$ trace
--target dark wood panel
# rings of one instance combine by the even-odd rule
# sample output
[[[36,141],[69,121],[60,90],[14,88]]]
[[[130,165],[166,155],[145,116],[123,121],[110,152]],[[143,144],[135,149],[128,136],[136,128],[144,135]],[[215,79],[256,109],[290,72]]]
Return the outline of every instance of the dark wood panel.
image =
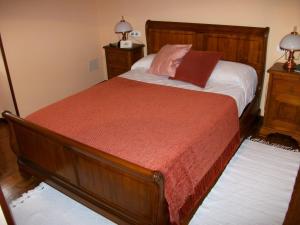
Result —
[[[29,160],[46,170],[51,171],[57,175],[65,179],[69,182],[73,184],[78,184],[77,177],[76,178],[74,163],[75,157],[71,150],[64,147],[59,143],[55,142],[50,139],[36,133],[22,126],[15,125],[15,131],[18,138],[19,153],[22,158]]]
[[[187,44],[187,43],[191,44],[195,42],[196,42],[196,33],[194,32],[185,31],[173,30],[155,30],[157,29],[152,30],[151,27],[149,31],[148,31],[151,36],[152,41],[151,43],[147,43],[148,49],[148,54],[158,52],[161,48],[163,46],[167,44]]]
[[[109,66],[107,67],[108,79],[112,79],[114,77],[124,73],[128,71],[128,68],[121,67],[115,66]]]
[[[0,162],[0,181],[1,185],[5,188],[5,196],[8,202],[18,197],[23,193],[29,190],[34,188],[38,183],[37,181],[33,182],[31,178],[27,178],[21,177],[18,171],[15,156],[10,148],[8,143],[9,139],[8,127],[6,123],[0,121],[0,155],[1,153]],[[298,170],[298,174],[295,185],[294,190],[289,207],[285,220],[284,225],[289,225],[300,224],[300,219],[299,215],[300,207],[300,174]],[[296,142],[296,147],[291,144],[295,142],[291,142],[290,138],[287,140],[280,135],[276,135],[276,140],[272,139],[268,139],[269,142],[287,146],[287,147],[300,148]],[[259,134],[257,133],[260,127],[260,123],[252,124],[256,129],[250,134],[253,136],[258,136]],[[74,195],[69,191],[68,195],[73,198],[78,200],[78,196]],[[52,185],[59,190],[62,188],[52,183]],[[88,206],[96,211],[98,209],[94,209],[91,204]],[[108,214],[105,216],[109,218]],[[63,191],[67,193],[67,190]],[[103,211],[102,214],[106,214]],[[121,224],[121,220],[120,222],[117,224]]]
[[[152,21],[148,20],[146,24],[147,50],[148,54],[158,52],[161,47],[166,44],[192,44],[194,49],[198,50],[215,51],[223,52],[223,59],[247,64],[252,66],[257,70],[259,83],[258,85],[261,90],[265,69],[267,41],[269,29],[268,27],[264,28],[257,27],[235,26],[208,24],[184,23],[174,22]]]
[[[251,125],[257,120],[260,112],[260,103],[265,71],[266,55],[267,41],[269,30],[269,28],[250,27],[207,24],[184,23],[174,22],[152,21],[148,20],[146,24],[147,49],[148,54],[158,52],[163,45],[168,44],[192,44],[192,48],[197,50],[214,51],[219,51],[223,53],[223,59],[242,63],[250,65],[256,69],[258,77],[257,91],[254,99],[246,108],[240,118],[240,122],[241,138],[243,138],[251,131],[252,127]]]
[[[151,220],[153,213],[154,206],[153,204],[158,197],[153,189],[157,188],[153,184],[150,186],[140,180],[129,177],[117,170],[103,164],[94,162],[94,161],[84,157],[79,157],[77,162],[78,176],[80,182],[80,186],[88,191],[98,198],[105,202],[106,200],[110,205],[114,204],[122,212],[133,216],[145,218],[144,223],[147,223],[147,220]],[[111,189],[116,186],[123,188],[120,189]]]
[[[108,79],[110,79],[116,76],[126,72],[130,70],[131,67],[136,61],[144,56],[143,47],[145,46],[142,44],[133,44],[132,48],[121,48],[114,46],[109,46],[111,45],[104,46],[106,58],[107,69]]]
[[[36,179],[32,177],[28,177],[24,179],[19,172],[19,170],[16,161],[16,156],[12,151],[9,144],[9,133],[8,124],[4,122],[3,118],[0,122],[0,185],[5,197],[4,202],[8,204],[14,199],[18,198],[22,194],[27,191],[34,188],[40,182]]]
[[[292,136],[300,142],[300,78],[299,74],[291,72],[285,71],[282,63],[277,63],[270,68],[269,73],[270,73],[269,80],[267,99],[265,109],[265,113],[264,124],[261,130],[261,134],[266,136],[271,133],[275,133],[277,132]]]
[[[164,221],[164,224],[168,220],[167,211],[164,195],[164,187],[163,176],[158,172],[149,170],[118,158],[101,151],[82,144],[25,121],[5,112],[4,117],[9,120],[15,140],[19,166],[21,170],[39,177],[47,182],[59,184],[65,190],[71,190],[76,193],[80,193],[81,198],[100,208],[99,212],[106,211],[110,216],[109,218],[116,222],[121,220],[129,224],[157,224],[157,221]]]

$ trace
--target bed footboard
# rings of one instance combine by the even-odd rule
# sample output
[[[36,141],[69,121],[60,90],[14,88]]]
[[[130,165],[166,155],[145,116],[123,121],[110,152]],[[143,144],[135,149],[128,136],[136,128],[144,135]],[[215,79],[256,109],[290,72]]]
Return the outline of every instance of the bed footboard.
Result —
[[[164,197],[164,183],[162,173],[146,169],[75,141],[38,126],[13,115],[8,112],[4,112],[3,116],[9,123],[11,134],[11,143],[13,150],[17,156],[20,170],[41,178],[51,185],[73,198],[115,222],[119,224],[169,224],[168,220],[169,216],[166,201]]]

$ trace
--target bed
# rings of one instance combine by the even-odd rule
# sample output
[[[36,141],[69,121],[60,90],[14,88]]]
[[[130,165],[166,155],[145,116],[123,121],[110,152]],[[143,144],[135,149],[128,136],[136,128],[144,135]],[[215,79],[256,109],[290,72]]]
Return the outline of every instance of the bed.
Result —
[[[149,169],[107,153],[103,152],[80,141],[67,137],[18,117],[6,111],[3,115],[8,121],[11,129],[11,145],[18,158],[18,163],[20,170],[23,174],[31,174],[41,178],[51,185],[87,206],[119,224],[170,224],[170,214],[165,194],[165,182],[164,175],[159,171]],[[239,140],[242,141],[250,130],[258,117],[260,111],[259,107],[265,69],[266,48],[269,28],[264,28],[186,23],[151,21],[146,22],[147,54],[156,53],[166,44],[192,44],[194,50],[210,50],[223,52],[223,60],[238,62],[250,65],[257,71],[257,86],[254,98],[242,112],[239,118]],[[210,189],[210,184],[195,204],[181,215],[179,224],[187,224],[203,199]],[[221,165],[223,170],[236,148],[236,146]],[[125,82],[122,78],[116,78],[114,84]],[[109,86],[113,83],[109,81],[104,84],[109,91]],[[220,174],[214,178],[214,183]],[[168,91],[173,91],[169,87]]]

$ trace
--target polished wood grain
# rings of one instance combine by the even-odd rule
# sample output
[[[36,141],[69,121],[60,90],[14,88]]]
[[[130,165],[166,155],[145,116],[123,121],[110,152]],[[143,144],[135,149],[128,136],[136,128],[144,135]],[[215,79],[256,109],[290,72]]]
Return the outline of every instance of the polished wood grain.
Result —
[[[10,148],[9,141],[9,135],[8,124],[1,120],[0,121],[0,204],[4,214],[6,220],[8,225],[13,225],[15,224],[10,212],[8,205],[10,201],[18,197],[23,193],[35,187],[39,183],[33,181],[37,179],[31,177],[25,180],[19,173],[18,167],[16,161],[16,157]]]
[[[247,64],[255,68],[258,76],[258,82],[255,96],[252,102],[247,107],[240,118],[240,132],[242,140],[251,131],[252,125],[257,119],[260,113],[260,102],[265,72],[266,56],[266,52],[269,29],[268,27],[264,28],[256,27],[234,26],[207,24],[184,23],[176,22],[152,21],[148,20],[146,23],[147,54],[158,52],[163,45],[168,44],[192,44],[192,48],[196,50],[211,51],[216,51],[224,53],[222,59]]]
[[[6,201],[9,202],[14,199],[18,197],[23,193],[35,187],[39,183],[38,181],[32,182],[32,177],[25,178],[20,176],[19,172],[17,168],[16,157],[13,153],[8,144],[9,140],[9,136],[8,127],[7,123],[0,122],[0,154],[5,157],[0,157],[0,165],[6,165],[1,167],[0,168],[0,184],[5,187],[5,193]],[[300,218],[299,214],[300,208],[300,170],[299,170],[296,181],[293,194],[291,200],[288,211],[285,218],[284,225],[293,225],[300,224]],[[281,135],[273,135],[271,139],[268,139],[269,142],[279,144],[290,147],[300,149],[297,143],[296,146],[291,139]],[[257,123],[251,135],[258,138],[263,138],[259,136],[259,129],[262,123]],[[56,187],[55,184],[52,185],[60,190],[60,187]],[[68,194],[72,197],[72,191]],[[75,194],[72,198],[76,198]]]
[[[0,152],[1,158],[0,156],[1,161],[0,166],[0,184],[8,202],[20,196],[25,191],[29,190],[35,187],[40,181],[36,178],[31,176],[27,176],[26,179],[20,174],[16,156],[11,149],[10,145],[8,124],[0,120]]]
[[[77,195],[77,199],[101,214],[105,214],[110,219],[118,223],[129,224],[163,224],[168,220],[167,211],[164,195],[164,186],[163,177],[159,172],[146,169],[91,147],[87,146],[26,121],[9,113],[4,113],[2,116],[8,120],[11,130],[11,139],[12,149],[18,157],[18,164],[21,171],[31,174],[44,180],[51,185],[55,184],[62,187],[60,190],[69,195],[65,190],[71,191]]]
[[[268,35],[269,31],[269,27],[263,28],[257,27],[235,26],[208,24],[172,22],[156,21],[147,20],[146,24],[147,54],[158,52],[163,45],[168,44],[192,44],[192,48],[196,50],[211,51],[218,51],[223,53],[223,60],[238,62],[250,65],[255,68],[258,74],[258,89],[261,90],[265,71],[266,53]]]
[[[45,180],[49,184],[112,220],[120,224],[169,224],[169,217],[167,205],[164,194],[164,179],[160,172],[143,168],[129,162],[77,142],[31,123],[7,112],[3,114],[9,123],[11,134],[11,145],[18,158],[18,164],[20,169],[24,174],[28,173]],[[164,39],[171,39],[173,42],[191,40],[199,36],[187,37],[181,33],[191,32],[186,28],[201,30],[207,34],[210,32],[213,38],[217,29],[219,35],[216,39],[220,38],[222,28],[224,32],[223,37],[228,41],[232,39],[237,40],[237,35],[250,35],[253,39],[252,43],[248,49],[239,53],[234,60],[250,59],[246,62],[256,62],[264,66],[255,69],[264,69],[265,57],[265,47],[268,29],[247,27],[234,29],[233,26],[207,25],[198,26],[197,24],[188,25],[184,23],[168,23],[148,21],[146,26],[148,53],[165,43]],[[241,127],[241,141],[250,130],[259,112],[259,98],[261,90],[259,87],[254,101],[245,110],[240,121]],[[196,46],[201,46],[205,49],[212,50],[212,41],[200,41],[206,39],[205,35],[195,42]],[[243,42],[233,41],[231,45],[232,49],[239,49]],[[192,216],[188,214],[182,220],[186,224]],[[169,35],[161,35],[161,29]],[[178,26],[176,33],[172,31]],[[258,80],[263,78],[261,73]],[[251,58],[255,56],[255,60]]]
[[[106,61],[108,78],[109,79],[113,78],[113,77],[129,71],[131,67],[136,61],[144,56],[144,52],[143,51],[144,45],[142,44],[136,44],[134,43],[132,47],[133,48],[121,48],[114,46],[108,45],[103,47],[105,50]]]
[[[284,69],[282,63],[275,63],[268,71],[270,75],[269,79],[267,99],[265,109],[265,113],[264,122],[263,126],[261,130],[262,135],[266,136],[272,133],[276,133],[276,132],[291,136],[300,142],[300,73],[293,72],[289,72]]]

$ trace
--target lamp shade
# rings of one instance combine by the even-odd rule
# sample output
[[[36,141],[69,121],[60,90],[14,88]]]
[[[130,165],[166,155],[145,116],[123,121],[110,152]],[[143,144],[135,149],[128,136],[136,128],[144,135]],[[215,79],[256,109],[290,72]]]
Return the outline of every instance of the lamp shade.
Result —
[[[295,51],[300,51],[300,35],[299,35],[295,32],[292,33],[287,35],[282,38],[279,45],[281,49]]]
[[[115,25],[115,33],[124,33],[132,31],[132,27],[130,23],[126,22],[122,17],[122,20]]]

